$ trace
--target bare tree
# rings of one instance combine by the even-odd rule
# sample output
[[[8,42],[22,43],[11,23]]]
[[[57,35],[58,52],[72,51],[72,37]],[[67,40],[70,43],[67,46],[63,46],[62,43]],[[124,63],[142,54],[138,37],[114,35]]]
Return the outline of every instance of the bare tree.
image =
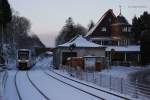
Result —
[[[7,44],[11,44],[12,49],[13,47],[18,48],[29,48],[34,46],[35,45],[44,46],[40,40],[36,35],[29,36],[29,33],[31,33],[31,24],[29,20],[27,18],[18,16],[19,15],[13,15],[12,17],[12,21],[8,24],[7,31],[6,29],[7,36],[4,36],[9,38],[5,39],[8,41],[5,41],[9,43]]]

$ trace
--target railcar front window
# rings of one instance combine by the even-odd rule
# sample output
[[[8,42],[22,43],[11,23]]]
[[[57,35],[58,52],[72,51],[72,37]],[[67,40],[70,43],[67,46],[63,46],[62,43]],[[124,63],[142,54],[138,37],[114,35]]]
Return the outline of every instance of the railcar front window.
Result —
[[[18,59],[25,60],[29,59],[29,52],[19,52],[18,55]]]

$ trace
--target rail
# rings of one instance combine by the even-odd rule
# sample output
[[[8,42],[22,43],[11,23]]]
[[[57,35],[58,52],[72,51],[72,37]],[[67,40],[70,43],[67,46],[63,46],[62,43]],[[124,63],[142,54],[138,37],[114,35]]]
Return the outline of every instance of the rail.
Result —
[[[59,79],[51,75],[44,71],[45,74],[58,81],[65,84],[78,90],[90,95],[102,100],[106,100],[105,99],[101,97],[86,91],[77,87],[70,84]]]
[[[8,72],[6,70],[2,70],[4,71],[0,72],[1,76],[0,75],[1,79],[0,80],[1,82],[0,87],[1,85],[0,89],[1,91],[0,98],[2,100],[6,100],[4,99],[5,97],[4,93],[5,89],[6,81],[8,76]]]
[[[43,97],[47,100],[52,100],[44,94],[34,83],[29,76],[29,74],[27,70],[26,74],[30,82],[33,86],[33,88],[34,86],[36,90],[43,96],[45,96]]]
[[[8,77],[8,73],[9,72],[5,71],[2,81],[2,86],[4,90],[6,86],[6,82]]]
[[[17,94],[19,98],[19,100],[23,100],[20,93],[19,89],[17,85],[17,75],[19,72],[18,70],[15,74],[15,79],[14,77],[16,91],[17,91]]]
[[[150,96],[150,85],[141,84],[138,80],[134,81],[129,80],[121,78],[114,77],[110,75],[101,74],[99,73],[95,75],[95,72],[93,72],[91,76],[94,76],[91,78],[93,79],[89,81],[89,76],[87,74],[90,72],[80,72],[83,74],[80,74],[81,76],[81,78],[78,77],[79,75],[79,72],[76,70],[75,70],[68,72],[68,71],[64,66],[63,72],[65,72],[65,71],[70,74],[76,78],[93,83],[101,87],[106,88],[112,91],[117,92],[121,94],[126,95],[129,97],[137,99],[148,100],[149,100]],[[72,80],[73,80],[73,78],[69,78]]]
[[[102,92],[115,96],[119,98],[121,98],[127,100],[131,100],[131,99],[118,95],[114,93],[109,92],[99,88],[97,88],[88,84],[78,81],[68,77],[62,75],[57,73],[58,72],[55,72],[51,70],[50,71],[60,76],[75,82],[89,87]]]

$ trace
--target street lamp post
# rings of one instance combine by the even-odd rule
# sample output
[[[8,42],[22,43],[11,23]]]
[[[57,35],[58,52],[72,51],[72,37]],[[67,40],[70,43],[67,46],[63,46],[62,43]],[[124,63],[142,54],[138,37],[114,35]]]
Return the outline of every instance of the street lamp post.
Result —
[[[74,43],[69,46],[69,47],[71,54],[71,61],[70,66],[72,69],[72,52],[75,47],[76,47],[76,43],[75,45]]]
[[[112,61],[115,50],[113,49],[111,49],[110,54],[110,70],[112,65],[113,65],[113,59]]]
[[[1,32],[0,30],[1,35],[1,39],[0,40],[1,40],[0,47],[0,54],[2,54],[2,47],[3,49],[2,45],[3,37],[3,31],[2,33],[3,29],[2,24],[0,24],[0,28]],[[2,16],[2,11],[0,11],[0,16]]]

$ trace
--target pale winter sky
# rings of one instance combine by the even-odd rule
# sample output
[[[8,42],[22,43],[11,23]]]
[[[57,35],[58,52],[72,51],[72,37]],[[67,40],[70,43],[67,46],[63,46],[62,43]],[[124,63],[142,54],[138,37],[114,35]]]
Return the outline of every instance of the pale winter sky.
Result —
[[[92,20],[96,23],[105,12],[109,9],[113,9],[114,12],[117,16],[119,12],[119,5],[122,5],[122,14],[127,18],[130,23],[132,19],[135,15],[138,16],[144,12],[142,11],[148,11],[150,14],[150,0],[9,0],[10,3],[12,8],[16,11],[18,11],[20,16],[24,16],[30,20],[32,24],[32,31],[37,34],[45,45],[49,47],[54,45],[55,38],[58,34],[62,27],[65,23],[65,21],[68,17],[72,17],[75,23],[79,23],[86,27],[89,23],[91,19]]]

